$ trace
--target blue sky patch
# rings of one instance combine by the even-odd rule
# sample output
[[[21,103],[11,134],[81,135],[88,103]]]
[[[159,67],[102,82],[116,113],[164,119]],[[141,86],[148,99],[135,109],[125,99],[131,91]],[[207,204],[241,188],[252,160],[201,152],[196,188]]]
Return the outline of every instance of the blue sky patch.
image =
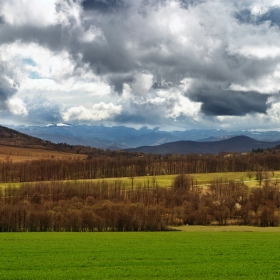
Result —
[[[35,72],[30,72],[29,76],[27,76],[31,79],[41,79],[42,78],[39,73],[34,71]]]
[[[33,59],[29,58],[26,58],[22,59],[22,61],[23,63],[28,65],[35,66],[37,65]]]

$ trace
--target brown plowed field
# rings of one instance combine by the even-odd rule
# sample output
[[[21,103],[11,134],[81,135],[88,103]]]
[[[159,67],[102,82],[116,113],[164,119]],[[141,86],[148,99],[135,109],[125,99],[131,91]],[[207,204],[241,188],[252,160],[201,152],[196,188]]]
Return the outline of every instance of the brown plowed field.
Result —
[[[9,146],[4,146],[0,145],[0,162],[2,161],[6,161],[19,162],[31,160],[40,160],[44,159],[61,160],[81,159],[86,159],[87,155],[77,154],[67,153],[63,152],[47,150],[38,149],[26,148],[13,147]]]

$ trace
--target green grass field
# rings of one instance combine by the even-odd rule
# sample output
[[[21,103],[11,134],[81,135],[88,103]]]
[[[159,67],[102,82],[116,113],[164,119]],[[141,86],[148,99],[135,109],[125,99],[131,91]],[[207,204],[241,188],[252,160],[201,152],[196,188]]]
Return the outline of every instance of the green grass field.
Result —
[[[242,226],[241,231],[223,232],[223,228],[219,226],[220,232],[209,229],[205,231],[198,227],[187,227],[192,230],[172,232],[153,232],[67,233],[0,233],[0,240],[1,253],[0,258],[0,279],[78,279],[212,279],[280,279],[280,245],[279,232],[246,232]]]

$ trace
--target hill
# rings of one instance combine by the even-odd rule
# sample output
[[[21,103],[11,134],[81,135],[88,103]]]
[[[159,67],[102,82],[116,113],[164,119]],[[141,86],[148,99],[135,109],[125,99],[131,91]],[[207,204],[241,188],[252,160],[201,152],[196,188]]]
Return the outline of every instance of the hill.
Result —
[[[117,126],[108,127],[101,125],[82,125],[60,124],[44,126],[8,126],[11,128],[23,133],[49,141],[53,143],[66,143],[70,145],[82,145],[105,149],[115,150],[135,148],[142,146],[153,146],[171,142],[179,141],[183,140],[204,142],[224,140],[236,136],[243,135],[261,141],[276,141],[280,140],[280,131],[230,131],[218,129],[211,129],[205,130],[197,129],[181,131],[161,131],[158,127],[151,129],[147,127],[143,127],[139,129],[131,128],[133,127]]]
[[[5,146],[9,146],[33,149],[39,149],[63,152],[75,154],[84,154],[92,156],[107,156],[114,157],[118,155],[132,157],[136,155],[130,152],[138,152],[160,154],[186,154],[193,153],[202,154],[211,153],[216,154],[222,152],[249,152],[253,149],[260,149],[273,148],[278,145],[280,145],[280,141],[269,142],[267,141],[259,141],[246,136],[237,136],[218,141],[213,141],[214,139],[202,142],[194,141],[182,141],[170,142],[154,146],[143,146],[136,148],[122,150],[122,152],[118,152],[89,147],[91,146],[71,145],[64,143],[55,143],[25,134],[3,126],[0,126],[0,145]],[[146,136],[142,136],[142,140],[146,138]],[[132,136],[131,140],[133,140]]]
[[[26,148],[30,148],[49,149],[55,149],[55,145],[49,141],[43,140],[17,131],[3,126],[0,126],[0,145],[10,146]]]
[[[254,149],[260,149],[273,148],[278,145],[280,145],[280,141],[271,142],[263,141],[259,141],[246,136],[237,136],[225,140],[215,141],[200,142],[192,141],[180,141],[172,142],[156,146],[144,146],[132,149],[126,149],[126,151],[135,152],[149,153],[160,154],[188,154],[192,153],[203,154],[209,153],[216,154],[222,152],[250,152]]]
[[[64,143],[52,143],[51,141],[43,140],[39,138],[31,136],[3,126],[0,126],[0,146],[19,147],[19,148],[34,149],[47,150],[67,153],[85,155],[90,156],[88,157],[99,156],[114,157],[118,156],[133,157],[137,156],[136,154],[130,153],[123,151],[122,152],[118,151],[105,150],[88,146],[76,145],[71,145]]]

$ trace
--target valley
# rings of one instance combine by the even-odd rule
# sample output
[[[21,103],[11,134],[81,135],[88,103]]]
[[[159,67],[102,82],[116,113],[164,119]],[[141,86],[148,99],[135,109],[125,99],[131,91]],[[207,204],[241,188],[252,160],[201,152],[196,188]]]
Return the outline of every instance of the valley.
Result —
[[[0,231],[6,232],[13,231],[23,232],[46,231],[92,231],[164,231],[174,226],[183,225],[229,225],[278,226],[280,222],[279,216],[280,198],[280,154],[277,148],[263,149],[258,146],[251,152],[244,153],[230,152],[221,152],[217,154],[162,154],[104,150],[81,146],[73,146],[66,144],[54,144],[2,127],[2,142],[10,140],[12,145],[0,145],[0,190],[1,194],[0,213]],[[238,137],[213,143],[225,147],[224,141],[239,145],[243,142],[252,143],[249,137]],[[261,141],[253,140],[258,145]]]

